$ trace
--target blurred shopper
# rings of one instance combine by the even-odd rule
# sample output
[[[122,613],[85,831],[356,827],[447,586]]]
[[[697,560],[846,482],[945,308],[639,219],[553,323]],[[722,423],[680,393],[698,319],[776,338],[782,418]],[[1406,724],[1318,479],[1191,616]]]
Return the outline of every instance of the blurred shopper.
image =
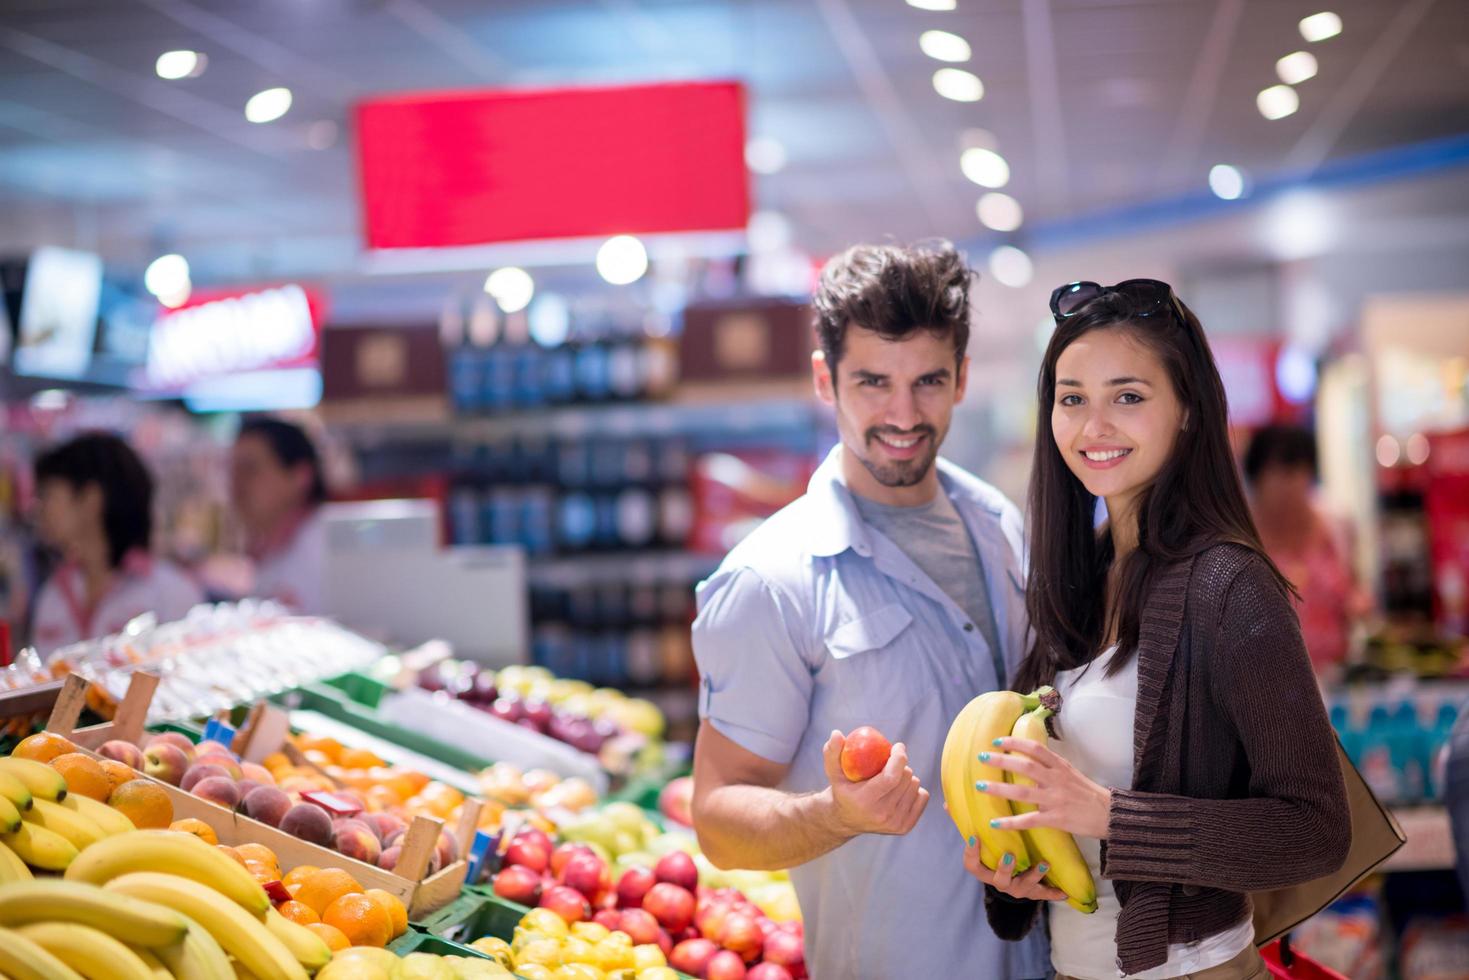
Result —
[[[937,787],[943,745],[950,721],[978,693],[1005,688],[1022,652],[1027,626],[1022,600],[1021,514],[1000,492],[937,456],[967,383],[970,269],[947,243],[929,249],[858,245],[827,263],[815,298],[820,349],[812,358],[818,397],[834,408],[840,440],[799,499],[763,522],[699,588],[693,644],[702,679],[692,814],[705,854],[720,868],[790,869],[806,924],[806,958],[812,977],[879,980],[979,977],[1011,980],[1049,975],[1042,932],[1019,944],[1001,943],[985,924],[982,891],[971,887],[953,853],[954,827],[924,787]],[[850,781],[839,763],[849,732],[871,725],[895,742],[885,767],[866,781]]]
[[[1300,594],[1297,609],[1308,652],[1317,673],[1333,680],[1348,656],[1352,627],[1372,610],[1372,599],[1358,585],[1352,568],[1350,540],[1345,525],[1326,516],[1312,499],[1318,478],[1317,444],[1312,432],[1284,424],[1261,428],[1253,437],[1245,455],[1244,468],[1251,493],[1252,511],[1267,554]]]
[[[324,605],[325,530],[318,511],[327,496],[322,465],[314,444],[299,426],[275,418],[254,418],[243,422],[232,451],[230,477],[231,499],[246,536],[246,550],[254,566],[253,596],[275,600],[296,613],[320,614]]]
[[[58,552],[62,561],[38,592],[32,623],[32,641],[43,656],[61,646],[120,631],[131,619],[151,611],[161,623],[182,618],[203,596],[196,584],[172,564],[151,555],[154,483],[144,463],[123,440],[113,435],[97,433],[78,437],[43,454],[35,463],[39,534],[44,543]]]
[[[1196,977],[1245,980],[1270,976],[1257,950],[1248,892],[1314,881],[1339,869],[1347,855],[1352,828],[1335,740],[1317,690],[1285,580],[1269,560],[1254,528],[1229,443],[1225,391],[1200,323],[1164,282],[1134,279],[1111,287],[1076,282],[1056,289],[1050,302],[1056,328],[1042,363],[1030,504],[1031,536],[1027,602],[1036,642],[1014,678],[1017,691],[1053,685],[1061,696],[1058,739],[1048,747],[1026,739],[1000,738],[991,764],[1034,780],[1033,787],[995,780],[976,785],[982,793],[1035,804],[1036,810],[992,823],[998,829],[1056,828],[1074,835],[1096,887],[1097,908],[1088,915],[1067,904],[1067,895],[1043,883],[1044,859],[1020,876],[1007,861],[987,870],[976,847],[965,850],[965,865],[988,886],[990,922],[1002,936],[1023,937],[1046,915],[1057,976],[1082,980]],[[1096,498],[1105,499],[1109,521],[1095,527]]]

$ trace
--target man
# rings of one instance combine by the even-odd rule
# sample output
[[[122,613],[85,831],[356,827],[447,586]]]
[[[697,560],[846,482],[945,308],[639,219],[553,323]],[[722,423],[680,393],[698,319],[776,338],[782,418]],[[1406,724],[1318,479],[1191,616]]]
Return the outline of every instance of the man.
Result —
[[[982,892],[962,869],[964,843],[940,806],[929,804],[949,723],[973,696],[1005,685],[1022,654],[1025,632],[1020,513],[998,491],[936,456],[966,384],[970,271],[946,242],[934,248],[857,245],[827,264],[815,300],[820,348],[812,357],[818,397],[834,408],[840,439],[801,498],[772,517],[729,554],[717,572],[701,585],[692,641],[702,677],[693,812],[702,847],[716,866],[791,870],[806,924],[807,963],[815,980],[984,977],[1010,980],[1051,975],[1043,937],[1003,943],[987,927]],[[865,782],[848,782],[839,763],[845,732],[872,725],[895,743],[886,769]]]

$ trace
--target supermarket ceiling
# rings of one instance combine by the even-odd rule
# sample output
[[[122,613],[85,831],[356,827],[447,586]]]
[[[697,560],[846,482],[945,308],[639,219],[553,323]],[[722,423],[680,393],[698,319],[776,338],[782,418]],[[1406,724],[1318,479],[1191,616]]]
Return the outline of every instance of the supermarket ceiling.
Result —
[[[0,248],[56,241],[96,248],[121,265],[141,265],[164,249],[188,250],[198,278],[349,273],[360,263],[360,225],[348,125],[351,105],[368,95],[403,90],[715,77],[740,77],[751,87],[751,135],[775,141],[786,159],[778,172],[755,177],[756,205],[789,217],[798,244],[817,255],[856,238],[983,235],[975,204],[984,191],[960,171],[961,150],[986,144],[1009,160],[1008,194],[1022,205],[1026,230],[1186,194],[1206,194],[1211,165],[1228,162],[1258,181],[1350,157],[1469,132],[1469,4],[1462,0],[956,0],[954,11],[926,11],[897,0],[0,0]],[[954,102],[935,92],[934,72],[945,66],[919,49],[927,30],[945,30],[968,40],[971,56],[957,65],[980,76],[982,100]],[[1316,56],[1317,76],[1298,83],[1299,111],[1272,122],[1257,107],[1257,94],[1277,82],[1277,59],[1299,49]],[[295,97],[287,116],[264,126],[247,122],[242,108],[253,92],[288,86]],[[174,48],[204,52],[208,68],[196,78],[165,82],[154,73],[157,56]],[[1327,6],[1341,16],[1341,34],[1316,43],[1303,41],[1297,21]]]

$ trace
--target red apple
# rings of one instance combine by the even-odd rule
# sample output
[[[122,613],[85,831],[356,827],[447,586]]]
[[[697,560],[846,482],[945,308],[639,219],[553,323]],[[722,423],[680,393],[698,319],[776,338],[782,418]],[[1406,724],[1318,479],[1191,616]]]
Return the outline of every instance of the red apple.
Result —
[[[550,855],[553,851],[555,846],[550,836],[538,828],[528,826],[517,832],[516,837],[523,838],[539,843]]]
[[[621,920],[619,911],[607,909],[603,909],[596,912],[591,920],[611,931],[617,931],[621,928],[620,925]]]
[[[577,854],[596,855],[588,845],[580,843],[562,843],[550,852],[550,872],[559,879],[568,861]]]
[[[505,864],[529,868],[538,875],[546,871],[550,861],[550,852],[535,839],[525,835],[519,835],[512,839],[504,855]]]
[[[679,777],[669,782],[660,792],[658,798],[658,810],[667,818],[685,826],[692,827],[693,823],[691,812],[693,788],[692,777]]]
[[[618,881],[616,891],[618,903],[622,908],[641,908],[645,895],[658,882],[653,871],[643,866],[635,866],[627,870]]]
[[[788,968],[794,973],[798,971],[804,972],[804,942],[802,937],[783,926],[765,940],[763,954],[765,962],[779,965]]]
[[[585,897],[575,889],[562,885],[557,885],[547,890],[541,895],[539,906],[553,911],[569,924],[590,920],[592,912],[590,905]]]
[[[671,933],[677,933],[688,927],[691,922],[695,909],[695,899],[689,891],[674,884],[661,882],[653,886],[644,898],[642,907],[648,911]]]
[[[634,945],[654,944],[659,940],[660,926],[658,920],[649,912],[641,908],[623,909],[620,913],[615,913],[618,917],[618,925],[608,927],[626,933],[633,941]]]
[[[694,923],[702,936],[718,943],[723,941],[723,933],[726,922],[732,911],[728,902],[715,898],[696,909]]]
[[[880,732],[869,726],[861,726],[846,736],[840,759],[841,768],[847,779],[855,782],[870,779],[882,770],[890,756],[891,744]]]
[[[697,977],[703,977],[708,963],[718,951],[718,947],[709,940],[698,938],[684,941],[675,946],[668,957],[669,965],[676,970]]]
[[[767,961],[751,967],[745,976],[746,980],[794,980],[792,973],[783,966]]]
[[[529,868],[519,865],[507,865],[493,878],[493,890],[495,894],[507,900],[529,906],[535,906],[541,894],[542,886],[540,876]]]
[[[726,918],[723,931],[719,940],[724,947],[737,953],[748,963],[759,959],[764,943],[764,938],[753,916],[740,912],[735,912]]]
[[[593,902],[604,889],[608,871],[605,861],[593,854],[577,854],[570,857],[565,864],[559,878],[562,883],[576,890]]]
[[[745,980],[747,973],[745,963],[737,953],[725,949],[714,954],[706,964],[704,976],[707,980]]]
[[[670,953],[674,945],[671,937],[667,930],[660,928],[658,934],[657,943],[666,958]]]
[[[692,893],[698,883],[698,874],[697,867],[690,855],[682,851],[675,850],[670,852],[658,861],[653,871],[657,881],[677,885]]]

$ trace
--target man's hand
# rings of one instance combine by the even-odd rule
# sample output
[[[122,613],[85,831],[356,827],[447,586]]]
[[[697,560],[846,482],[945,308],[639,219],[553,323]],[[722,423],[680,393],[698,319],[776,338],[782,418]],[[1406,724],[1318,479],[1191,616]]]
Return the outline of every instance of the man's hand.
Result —
[[[928,802],[929,795],[908,765],[906,746],[901,742],[894,744],[888,761],[882,771],[868,780],[857,782],[849,781],[841,770],[840,759],[845,742],[844,733],[834,730],[823,748],[824,767],[829,781],[835,816],[842,832],[853,836],[868,833],[891,835],[906,835],[916,824]]]

